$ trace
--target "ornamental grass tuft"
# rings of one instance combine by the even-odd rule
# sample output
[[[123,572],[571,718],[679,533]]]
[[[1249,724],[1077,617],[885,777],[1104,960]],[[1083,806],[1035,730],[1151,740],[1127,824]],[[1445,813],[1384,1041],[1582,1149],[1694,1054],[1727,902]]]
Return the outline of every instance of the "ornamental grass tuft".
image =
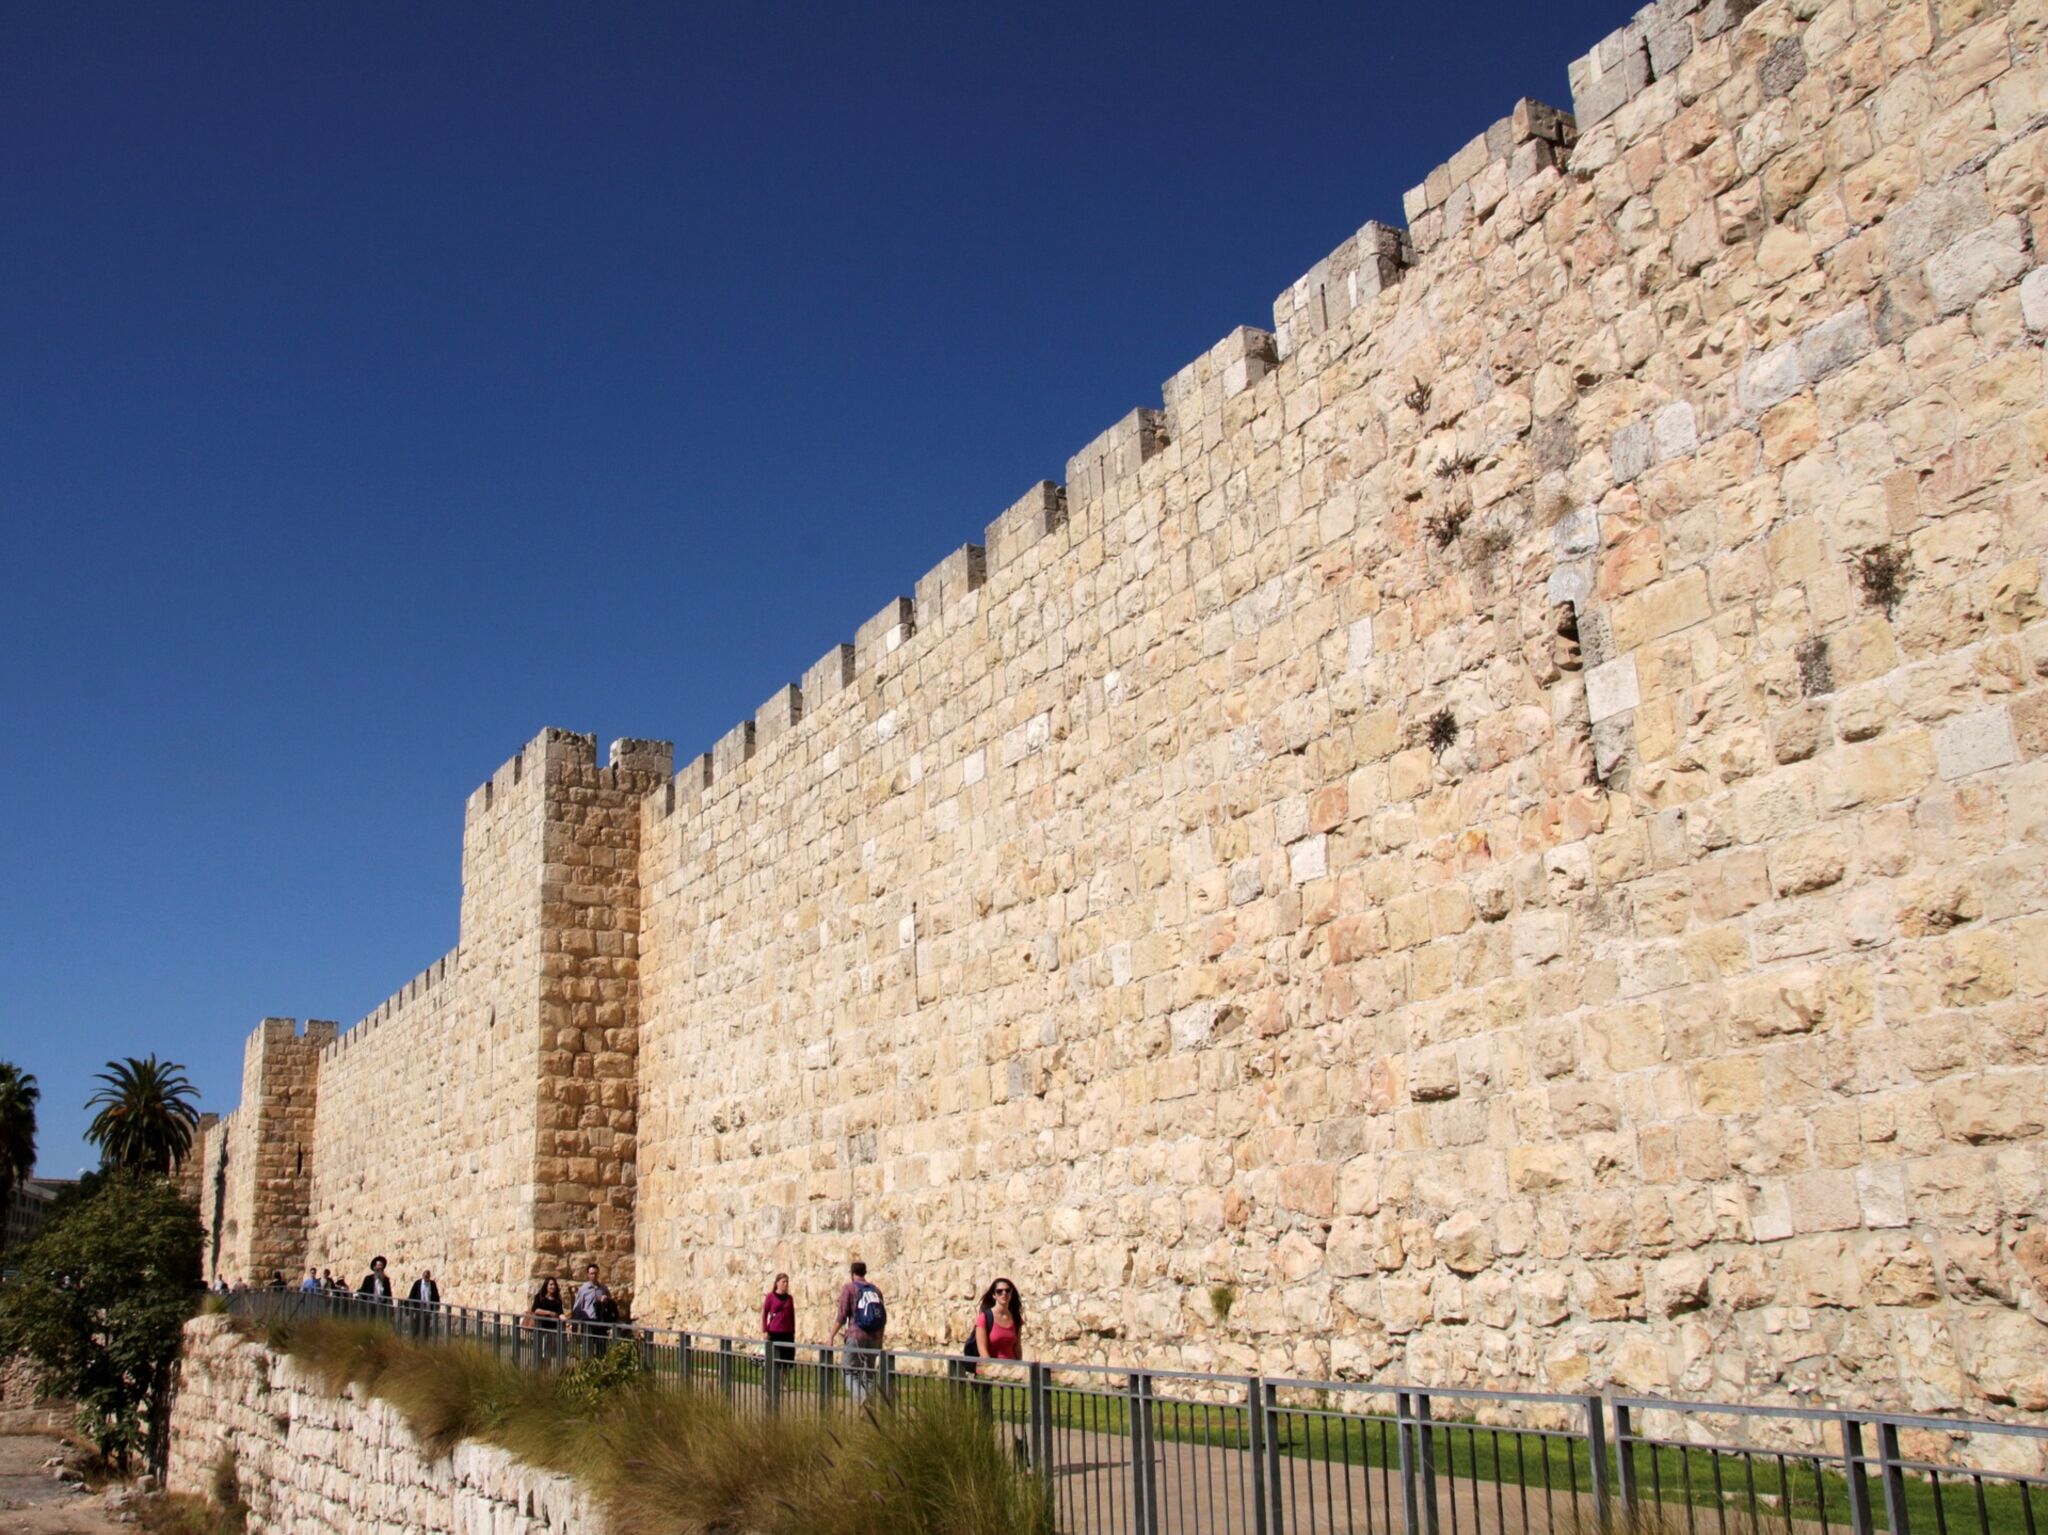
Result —
[[[472,1344],[421,1344],[402,1339],[381,1323],[317,1320],[290,1329],[281,1344],[333,1391],[351,1385],[396,1407],[430,1457],[444,1456],[466,1438],[494,1444],[525,1463],[575,1477],[591,1490],[619,1528],[654,1535],[697,1535],[738,1529],[765,1535],[870,1535],[879,1528],[910,1535],[1041,1535],[1046,1526],[1044,1489],[1021,1465],[1006,1429],[978,1410],[965,1392],[938,1392],[912,1406],[772,1417],[740,1411],[721,1396],[645,1376],[630,1343],[569,1369],[521,1369]]]

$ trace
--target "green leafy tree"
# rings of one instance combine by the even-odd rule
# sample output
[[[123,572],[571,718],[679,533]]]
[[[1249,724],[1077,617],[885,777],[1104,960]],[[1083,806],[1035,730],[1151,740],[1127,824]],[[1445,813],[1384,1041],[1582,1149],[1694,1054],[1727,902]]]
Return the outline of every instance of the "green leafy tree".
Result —
[[[79,1403],[79,1430],[125,1471],[136,1452],[145,1452],[150,1466],[161,1474],[167,1445],[169,1402],[183,1324],[193,1312],[198,1292],[202,1235],[197,1215],[169,1180],[156,1174],[117,1169],[94,1175],[16,1254],[16,1271],[0,1291],[0,1356],[22,1352],[39,1364],[49,1390]]]
[[[198,1117],[196,1092],[179,1063],[162,1062],[153,1054],[147,1058],[111,1062],[96,1078],[106,1085],[87,1102],[99,1111],[87,1129],[87,1138],[101,1148],[103,1165],[167,1174],[174,1163],[189,1153]]]
[[[15,1188],[30,1177],[36,1158],[37,1104],[40,1096],[36,1078],[10,1062],[0,1061],[0,1216],[4,1212]],[[4,1243],[4,1223],[0,1223],[0,1243]]]

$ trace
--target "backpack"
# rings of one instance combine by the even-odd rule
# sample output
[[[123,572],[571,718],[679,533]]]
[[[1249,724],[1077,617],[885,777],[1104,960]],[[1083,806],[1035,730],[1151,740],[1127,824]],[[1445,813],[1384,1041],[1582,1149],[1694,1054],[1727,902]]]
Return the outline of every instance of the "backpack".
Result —
[[[961,1352],[969,1358],[980,1358],[979,1333],[984,1326],[992,1330],[994,1325],[992,1311],[984,1310],[977,1315],[977,1326],[970,1331],[965,1340]]]
[[[857,1291],[850,1319],[854,1327],[868,1334],[879,1333],[885,1329],[887,1316],[884,1299],[880,1291],[874,1284],[863,1280]]]

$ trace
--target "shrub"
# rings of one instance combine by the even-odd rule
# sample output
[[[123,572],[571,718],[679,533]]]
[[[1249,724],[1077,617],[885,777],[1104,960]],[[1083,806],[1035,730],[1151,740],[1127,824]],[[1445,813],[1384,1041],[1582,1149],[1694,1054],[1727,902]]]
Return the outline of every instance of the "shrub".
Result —
[[[209,1496],[204,1498],[178,1494],[140,1499],[135,1510],[138,1527],[152,1535],[245,1535],[248,1511],[240,1496],[238,1462],[233,1450],[228,1450],[215,1462],[209,1480]]]
[[[477,1344],[453,1344],[438,1348],[404,1347],[388,1358],[375,1386],[376,1394],[398,1409],[431,1457],[443,1457],[466,1438],[487,1438],[522,1398],[517,1370]]]
[[[564,1398],[574,1406],[586,1411],[596,1410],[611,1393],[638,1380],[643,1373],[639,1350],[630,1344],[615,1344],[604,1352],[584,1359],[563,1373],[559,1388]]]
[[[906,1531],[918,1535],[1018,1535],[1043,1531],[1047,1522],[1042,1487],[1020,1470],[1000,1426],[993,1426],[965,1393],[946,1393],[909,1411],[863,1414],[845,1443],[831,1454],[804,1506],[779,1505],[769,1528],[773,1535],[869,1535],[876,1530]]]
[[[270,1346],[293,1356],[322,1378],[329,1390],[338,1392],[352,1383],[374,1393],[387,1367],[408,1345],[394,1334],[389,1324],[381,1321],[318,1318],[295,1326],[273,1322],[268,1331]]]
[[[171,1383],[186,1321],[195,1309],[202,1238],[197,1213],[165,1177],[114,1170],[83,1179],[72,1197],[14,1256],[18,1269],[0,1291],[0,1356],[22,1353],[34,1360],[48,1391],[79,1403],[79,1427],[103,1457],[124,1471],[138,1450],[160,1474],[166,1453]]]
[[[567,1370],[519,1370],[476,1345],[422,1345],[397,1338],[385,1324],[319,1321],[294,1329],[288,1350],[336,1389],[350,1383],[397,1406],[429,1455],[443,1455],[465,1437],[496,1444],[520,1459],[585,1481],[621,1529],[656,1531],[749,1530],[765,1535],[866,1535],[884,1529],[909,1535],[1043,1535],[1046,1511],[1043,1490],[1013,1456],[1008,1429],[982,1414],[965,1392],[941,1392],[912,1406],[840,1417],[791,1414],[773,1418],[741,1411],[716,1394],[693,1391],[644,1374],[637,1349],[623,1344]]]

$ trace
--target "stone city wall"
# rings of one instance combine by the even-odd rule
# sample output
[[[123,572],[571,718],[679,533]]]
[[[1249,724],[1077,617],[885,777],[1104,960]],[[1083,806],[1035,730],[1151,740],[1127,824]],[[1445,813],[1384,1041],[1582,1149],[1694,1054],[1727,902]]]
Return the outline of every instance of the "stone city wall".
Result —
[[[639,801],[668,781],[672,756],[664,743],[617,742],[601,767],[591,737],[545,731],[471,796],[465,810],[460,943],[349,1031],[315,1023],[297,1043],[289,1020],[266,1020],[247,1046],[242,1105],[203,1140],[201,1214],[221,1244],[210,1274],[260,1283],[275,1268],[331,1267],[355,1284],[380,1252],[401,1292],[422,1268],[432,1268],[453,1300],[509,1305],[527,1293],[536,1274],[567,1273],[594,1257],[630,1291],[635,1088]]]
[[[167,1486],[171,1492],[210,1497],[224,1456],[233,1455],[237,1486],[249,1509],[249,1528],[266,1531],[399,1531],[443,1535],[489,1530],[494,1535],[603,1535],[608,1523],[571,1479],[523,1465],[501,1450],[467,1441],[439,1460],[428,1457],[395,1409],[349,1388],[337,1396],[298,1363],[234,1332],[223,1317],[204,1317],[188,1323],[180,1389],[173,1406]]]
[[[1460,1383],[1879,1401],[1916,1408],[2048,1409],[2048,1081],[2043,852],[2048,833],[2043,364],[2044,6],[2035,2],[1684,4],[1659,4],[1580,65],[1578,119],[1525,102],[1409,195],[1407,232],[1371,224],[1279,297],[1273,334],[1238,330],[1021,504],[879,615],[646,810],[638,1276],[643,1313],[740,1329],[775,1269],[796,1273],[812,1333],[850,1250],[875,1263],[904,1336],[956,1339],[992,1274],[1019,1279],[1046,1354]]]
[[[308,1219],[312,1246],[433,1263],[462,1300],[512,1304],[532,1275],[602,1253],[650,1321],[743,1332],[773,1271],[796,1275],[804,1336],[817,1336],[849,1253],[876,1264],[901,1341],[954,1340],[981,1283],[1007,1271],[1028,1295],[1037,1352],[1195,1367],[1971,1409],[2048,1410],[2048,890],[2045,331],[2048,327],[2048,0],[1662,0],[1574,66],[1575,116],[1525,101],[1408,194],[1405,229],[1370,223],[1278,297],[1271,332],[1239,328],[1000,517],[671,780],[666,746],[546,733],[470,801],[460,945],[425,992],[325,1048]]]

